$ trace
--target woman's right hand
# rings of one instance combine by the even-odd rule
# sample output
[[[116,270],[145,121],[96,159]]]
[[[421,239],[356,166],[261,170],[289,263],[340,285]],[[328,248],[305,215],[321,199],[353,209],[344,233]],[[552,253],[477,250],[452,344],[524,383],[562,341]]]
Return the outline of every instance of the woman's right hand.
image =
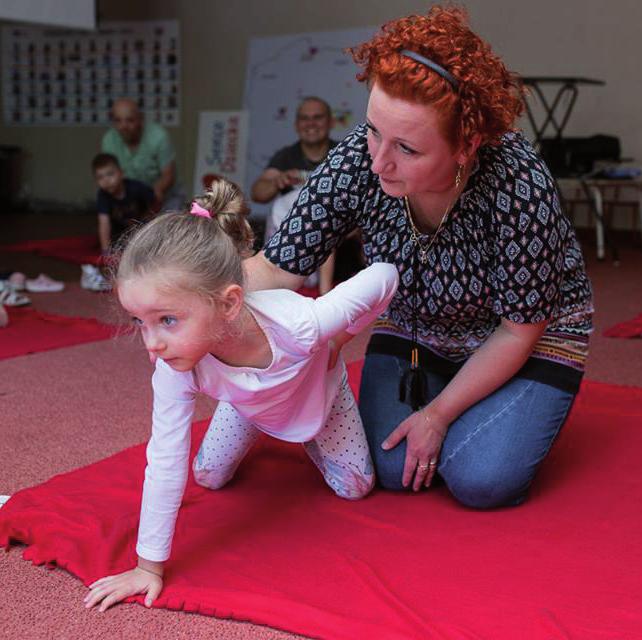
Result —
[[[144,603],[146,607],[151,607],[152,603],[161,593],[163,586],[162,576],[152,572],[136,567],[137,568],[115,575],[101,578],[89,586],[90,591],[84,599],[85,606],[88,610],[99,604],[99,611],[104,612],[108,608],[128,597],[142,593],[146,594]]]
[[[405,437],[407,441],[406,454],[402,478],[402,484],[405,488],[411,485],[414,491],[418,491],[422,486],[429,487],[436,472],[441,449],[449,424],[437,416],[429,413],[430,405],[421,411],[414,412],[399,425],[395,430],[391,432],[381,445],[385,451],[396,447]]]

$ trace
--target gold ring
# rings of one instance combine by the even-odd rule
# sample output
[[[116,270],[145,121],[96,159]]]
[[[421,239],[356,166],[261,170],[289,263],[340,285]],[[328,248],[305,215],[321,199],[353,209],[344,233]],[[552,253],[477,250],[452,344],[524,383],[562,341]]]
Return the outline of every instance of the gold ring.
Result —
[[[429,466],[428,464],[418,464],[418,470],[423,471],[424,471],[428,470]]]
[[[430,467],[433,467],[437,465],[437,459],[431,459],[429,462]]]

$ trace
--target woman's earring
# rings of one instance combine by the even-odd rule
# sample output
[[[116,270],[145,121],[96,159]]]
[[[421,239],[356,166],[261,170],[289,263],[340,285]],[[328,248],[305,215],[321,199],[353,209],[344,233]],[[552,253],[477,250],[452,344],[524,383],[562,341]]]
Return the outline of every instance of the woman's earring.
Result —
[[[458,188],[460,187],[462,180],[463,166],[465,165],[459,164],[455,178],[455,187]]]

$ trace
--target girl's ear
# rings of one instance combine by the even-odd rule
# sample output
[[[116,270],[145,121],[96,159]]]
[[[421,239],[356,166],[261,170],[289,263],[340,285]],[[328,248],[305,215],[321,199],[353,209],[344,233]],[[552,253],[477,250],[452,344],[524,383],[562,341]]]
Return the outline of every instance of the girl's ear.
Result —
[[[217,298],[217,303],[226,321],[230,322],[236,319],[242,309],[244,296],[242,287],[236,284],[232,284],[224,287]]]
[[[476,153],[481,143],[481,134],[475,133],[471,138],[462,144],[457,155],[457,160],[459,164],[466,164]]]

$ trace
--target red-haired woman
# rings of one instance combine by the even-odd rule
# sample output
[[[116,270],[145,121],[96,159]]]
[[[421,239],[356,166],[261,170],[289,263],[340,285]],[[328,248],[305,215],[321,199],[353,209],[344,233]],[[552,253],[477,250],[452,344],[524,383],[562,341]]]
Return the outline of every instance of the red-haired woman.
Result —
[[[566,418],[582,378],[592,314],[591,290],[574,230],[560,209],[553,179],[527,140],[512,128],[524,105],[521,85],[484,41],[470,30],[463,10],[436,6],[423,16],[411,16],[388,23],[369,41],[351,50],[370,89],[366,123],[356,128],[312,175],[285,222],[260,253],[249,261],[248,272],[253,287],[295,287],[322,263],[340,239],[359,226],[367,262],[393,262],[400,272],[400,286],[387,312],[377,321],[368,348],[361,386],[360,407],[380,484],[391,489],[428,487],[437,472],[458,501],[479,509],[520,504]]]

